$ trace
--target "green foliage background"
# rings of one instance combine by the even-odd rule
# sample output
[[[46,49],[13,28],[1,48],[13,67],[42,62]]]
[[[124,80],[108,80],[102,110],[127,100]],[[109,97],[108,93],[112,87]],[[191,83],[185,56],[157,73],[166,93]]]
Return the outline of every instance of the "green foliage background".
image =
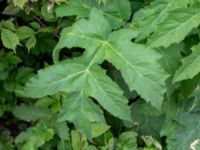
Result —
[[[199,150],[200,144],[200,74],[200,32],[199,28],[200,22],[200,0],[194,0],[12,0],[6,1],[0,0],[1,11],[0,32],[1,37],[0,50],[0,150],[114,150]]]

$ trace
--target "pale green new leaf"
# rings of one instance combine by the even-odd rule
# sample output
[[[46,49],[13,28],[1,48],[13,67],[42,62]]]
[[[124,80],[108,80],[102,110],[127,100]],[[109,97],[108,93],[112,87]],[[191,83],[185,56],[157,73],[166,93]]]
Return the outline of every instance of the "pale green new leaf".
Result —
[[[110,23],[111,24],[113,28],[117,28],[123,25],[129,18],[131,14],[131,8],[128,0],[110,0],[106,1],[103,3],[99,3],[98,0],[70,0],[68,4],[57,6],[55,11],[56,11],[57,16],[63,17],[64,16],[70,16],[75,15],[80,18],[85,17],[89,17],[89,14],[90,12],[94,7],[98,9],[105,17]]]
[[[188,8],[182,8],[176,9],[170,12],[168,16],[162,24],[160,24],[158,28],[150,38],[148,42],[148,44],[152,47],[160,47],[162,46],[166,48],[167,47],[174,43],[178,43],[184,39],[190,32],[200,24],[200,9],[199,5],[195,6],[192,6]]]
[[[1,39],[4,46],[9,49],[13,49],[15,51],[17,45],[19,45],[19,39],[17,35],[10,30],[6,29],[2,29],[1,35]]]
[[[176,72],[173,79],[174,82],[177,82],[182,80],[191,79],[195,76],[200,72],[200,44],[197,45],[192,48],[192,52],[189,56],[185,57],[182,61],[183,64]]]
[[[26,42],[26,44],[25,44],[28,50],[28,53],[32,47],[33,49],[36,44],[37,40],[35,36],[31,36]]]
[[[92,137],[94,138],[98,137],[104,133],[111,128],[110,127],[110,126],[107,125],[102,123],[95,123],[93,124],[92,125]]]
[[[23,8],[25,4],[27,1],[28,0],[13,0],[15,6],[20,6],[18,7]]]
[[[171,0],[156,0],[151,3],[151,4],[140,10],[134,14],[131,26],[133,28],[139,30],[139,33],[136,39],[136,41],[139,41],[144,39],[147,37],[158,28],[159,24],[163,22],[166,18],[168,16],[168,12],[176,8],[180,7],[184,7],[188,5],[189,0],[175,0],[177,1]]]
[[[73,47],[81,47],[86,49],[84,56],[86,60],[90,60],[89,65],[102,62],[105,59],[114,64],[116,68],[120,70],[126,82],[131,90],[135,90],[148,102],[159,109],[162,103],[163,95],[165,91],[165,80],[167,76],[165,72],[161,68],[157,61],[161,56],[155,51],[142,45],[131,42],[131,39],[135,37],[138,34],[132,30],[128,29],[124,29],[111,33],[111,29],[108,23],[104,18],[97,10],[93,9],[90,16],[90,20],[83,19],[77,22],[71,27],[63,30],[59,42],[55,48],[54,53],[54,60],[57,60],[59,51],[59,49],[66,47],[70,48]]]

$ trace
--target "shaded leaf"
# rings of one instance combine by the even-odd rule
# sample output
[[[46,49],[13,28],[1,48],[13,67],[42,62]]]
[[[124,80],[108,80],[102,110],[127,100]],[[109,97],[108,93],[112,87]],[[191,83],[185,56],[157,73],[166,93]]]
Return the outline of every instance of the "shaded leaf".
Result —
[[[192,48],[192,52],[189,56],[185,57],[182,61],[183,65],[176,71],[176,74],[175,74],[173,79],[174,81],[175,82],[188,79],[192,79],[195,76],[200,72],[200,65],[199,67],[200,61],[200,44],[197,45]]]
[[[32,105],[27,105],[21,104],[23,105],[16,106],[14,110],[13,111],[14,116],[20,119],[20,120],[29,121],[35,121],[39,119],[47,119],[51,117],[51,114],[49,110],[47,109],[37,108],[36,106]]]

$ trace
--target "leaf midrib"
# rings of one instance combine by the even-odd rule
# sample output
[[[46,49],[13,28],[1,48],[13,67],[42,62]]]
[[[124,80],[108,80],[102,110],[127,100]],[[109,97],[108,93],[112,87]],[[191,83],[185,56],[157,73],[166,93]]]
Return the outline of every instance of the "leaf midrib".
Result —
[[[89,37],[82,34],[76,34],[72,32],[67,33],[69,34],[79,36],[79,37],[88,39],[93,41],[100,42],[103,46],[107,46],[106,45],[111,48],[114,52],[115,53],[128,65],[130,66],[139,77],[144,78],[149,81],[153,83],[155,83],[155,81],[151,80],[148,78],[147,78],[141,74],[136,70],[135,71],[135,66],[128,62],[126,58],[122,57],[124,56],[120,54],[111,44],[107,41],[102,40]],[[99,49],[98,51],[91,61],[91,62],[95,60],[94,59],[100,51]],[[87,71],[89,68],[88,66]],[[93,64],[91,63],[90,63],[91,65]]]

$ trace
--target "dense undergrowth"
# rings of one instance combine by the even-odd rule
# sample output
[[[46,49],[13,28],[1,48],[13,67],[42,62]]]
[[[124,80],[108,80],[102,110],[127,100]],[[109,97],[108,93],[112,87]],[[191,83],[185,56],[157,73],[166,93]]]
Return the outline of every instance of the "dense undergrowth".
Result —
[[[194,0],[7,0],[0,0],[1,11],[0,32],[1,37],[0,50],[0,150],[114,150],[200,150],[200,88],[199,84],[200,78],[200,47],[199,40],[200,32],[199,28],[200,20],[200,0]]]

